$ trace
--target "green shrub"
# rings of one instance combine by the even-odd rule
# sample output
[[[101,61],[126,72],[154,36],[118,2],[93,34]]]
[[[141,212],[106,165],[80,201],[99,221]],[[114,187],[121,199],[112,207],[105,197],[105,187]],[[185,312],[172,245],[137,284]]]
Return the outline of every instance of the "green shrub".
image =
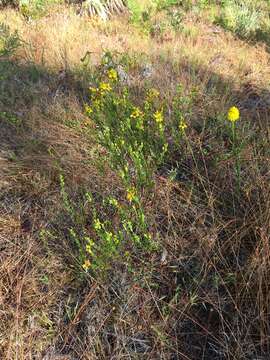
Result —
[[[4,57],[8,57],[12,55],[20,45],[20,40],[17,32],[11,32],[9,27],[6,25],[2,23],[0,23],[0,59]]]

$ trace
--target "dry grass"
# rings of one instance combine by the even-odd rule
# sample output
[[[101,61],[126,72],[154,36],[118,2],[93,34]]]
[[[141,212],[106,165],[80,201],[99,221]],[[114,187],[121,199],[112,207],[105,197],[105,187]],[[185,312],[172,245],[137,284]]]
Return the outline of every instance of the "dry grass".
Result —
[[[126,18],[114,19],[105,24],[99,21],[90,21],[88,17],[79,17],[70,9],[61,8],[44,18],[27,23],[15,12],[11,10],[2,12],[0,16],[0,21],[6,23],[13,29],[17,29],[26,43],[20,56],[23,59],[55,69],[73,69],[80,64],[80,60],[88,51],[92,53],[93,64],[98,63],[104,50],[113,50],[121,53],[128,52],[140,54],[144,53],[153,59],[163,56],[171,57],[171,62],[180,62],[185,58],[188,62],[197,63],[201,66],[207,66],[207,69],[231,80],[231,82],[248,81],[252,80],[263,85],[269,76],[269,56],[263,46],[251,46],[244,42],[236,39],[229,33],[224,33],[217,27],[206,24],[190,15],[185,21],[187,28],[196,22],[197,31],[195,35],[175,34],[169,30],[162,37],[150,38],[130,24]]]
[[[72,10],[62,7],[47,17],[28,23],[13,10],[1,11],[0,20],[17,29],[24,42],[13,58],[14,72],[8,79],[9,99],[1,97],[0,111],[13,111],[22,121],[22,126],[17,127],[1,119],[0,172],[0,354],[1,359],[125,359],[254,359],[269,354],[269,242],[270,220],[269,157],[269,95],[270,57],[263,45],[252,46],[210,25],[189,16],[185,21],[186,28],[196,27],[197,31],[176,34],[169,29],[165,34],[149,37],[127,22],[127,18],[113,19],[106,24],[75,15]],[[144,82],[140,70],[148,63],[152,64],[153,73],[149,81],[161,90],[163,98],[170,102],[177,83],[181,82],[186,89],[197,88],[198,96],[194,106],[191,152],[186,148],[187,155],[180,165],[181,183],[170,180],[166,172],[175,166],[177,158],[155,177],[155,198],[146,203],[149,219],[163,251],[143,259],[134,254],[133,264],[138,274],[133,278],[124,265],[117,267],[104,282],[89,277],[82,282],[78,278],[74,249],[67,241],[68,220],[63,214],[58,177],[61,172],[65,173],[70,196],[79,202],[82,189],[89,189],[101,196],[120,189],[115,177],[108,169],[98,170],[97,163],[102,151],[83,129],[84,114],[82,105],[87,93],[87,76],[80,60],[89,50],[93,67],[99,63],[104,50],[128,53],[137,59],[130,65],[131,89],[139,100]],[[245,174],[244,189],[240,198],[233,191],[233,164],[231,159],[222,159],[215,168],[203,151],[205,144],[213,144],[212,155],[223,151],[215,132],[199,133],[194,129],[202,120],[222,114],[232,102],[237,102],[249,127],[248,135],[254,135],[244,154]]]

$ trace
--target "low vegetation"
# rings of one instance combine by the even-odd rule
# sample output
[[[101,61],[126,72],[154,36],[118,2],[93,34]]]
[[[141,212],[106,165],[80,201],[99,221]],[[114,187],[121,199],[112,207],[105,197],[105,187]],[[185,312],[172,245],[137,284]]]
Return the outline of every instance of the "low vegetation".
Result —
[[[269,5],[267,1],[160,1],[89,1],[84,4],[42,3],[4,3],[0,13],[0,252],[1,259],[0,296],[0,359],[10,359],[199,359],[267,359],[269,355],[270,198],[269,55]]]

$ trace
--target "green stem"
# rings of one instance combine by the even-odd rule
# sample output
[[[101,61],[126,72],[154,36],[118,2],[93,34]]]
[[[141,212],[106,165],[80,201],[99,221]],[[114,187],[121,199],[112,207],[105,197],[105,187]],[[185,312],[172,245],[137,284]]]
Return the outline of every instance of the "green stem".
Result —
[[[239,151],[237,150],[236,141],[237,141],[236,134],[235,122],[232,122],[232,132],[233,150],[233,154],[235,157],[235,169],[237,180],[237,188],[239,194],[240,188],[240,164]]]

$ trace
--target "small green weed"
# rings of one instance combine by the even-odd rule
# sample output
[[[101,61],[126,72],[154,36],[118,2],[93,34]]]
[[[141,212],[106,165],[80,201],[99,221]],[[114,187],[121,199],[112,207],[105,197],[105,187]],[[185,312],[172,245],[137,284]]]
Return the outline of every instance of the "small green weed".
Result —
[[[7,112],[3,111],[5,112],[0,112],[0,120],[4,121],[9,124],[17,128],[18,126],[19,128],[22,124],[22,120],[20,119],[15,115],[9,112]]]

